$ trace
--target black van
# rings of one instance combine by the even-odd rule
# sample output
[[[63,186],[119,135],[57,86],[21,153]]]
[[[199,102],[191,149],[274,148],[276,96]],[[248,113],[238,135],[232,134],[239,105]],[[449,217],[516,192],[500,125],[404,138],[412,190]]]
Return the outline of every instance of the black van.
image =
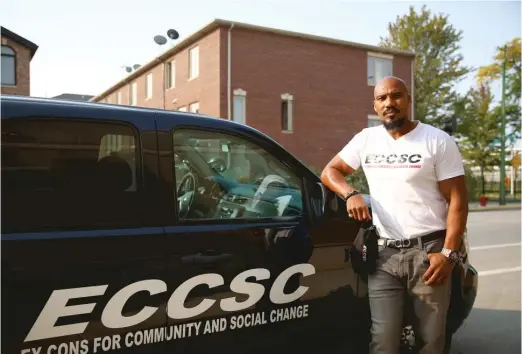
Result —
[[[276,142],[252,128],[222,119],[196,114],[115,105],[19,97],[2,95],[2,223],[1,345],[3,353],[34,354],[141,353],[207,353],[211,351],[230,353],[366,353],[368,345],[370,320],[365,281],[354,272],[347,252],[364,227],[348,217],[342,200],[322,186],[317,176]],[[477,272],[470,266],[452,302],[448,333],[455,332],[470,312],[477,290]]]

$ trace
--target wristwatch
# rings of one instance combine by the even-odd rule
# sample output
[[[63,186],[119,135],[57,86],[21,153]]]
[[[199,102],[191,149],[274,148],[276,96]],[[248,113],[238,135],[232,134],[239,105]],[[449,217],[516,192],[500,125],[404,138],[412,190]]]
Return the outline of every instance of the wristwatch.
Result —
[[[458,252],[450,249],[444,248],[443,248],[441,252],[444,256],[448,258],[449,261],[453,264],[460,263],[462,258]]]

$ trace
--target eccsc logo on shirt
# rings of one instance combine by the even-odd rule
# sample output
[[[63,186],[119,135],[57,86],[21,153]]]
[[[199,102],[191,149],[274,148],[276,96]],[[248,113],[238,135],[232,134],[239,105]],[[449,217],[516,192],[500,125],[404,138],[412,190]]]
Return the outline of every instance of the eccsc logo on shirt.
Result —
[[[377,164],[382,163],[395,164],[395,163],[399,164],[403,164],[407,163],[414,164],[418,163],[422,160],[422,156],[419,154],[404,154],[398,155],[393,153],[388,155],[380,154],[367,154],[365,160],[365,164]]]

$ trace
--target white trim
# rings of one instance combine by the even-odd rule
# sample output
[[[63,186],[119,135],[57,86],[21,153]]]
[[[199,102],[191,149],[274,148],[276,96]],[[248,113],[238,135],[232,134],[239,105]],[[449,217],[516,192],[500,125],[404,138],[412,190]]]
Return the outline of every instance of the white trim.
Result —
[[[293,99],[293,95],[292,95],[288,93],[285,93],[281,95],[281,99],[283,100],[292,101]]]
[[[231,32],[234,26],[234,23],[230,23],[230,27],[228,30],[228,38],[227,45],[228,49],[227,54],[227,105],[227,119],[229,120],[233,120],[232,114],[231,112],[232,106],[231,83],[231,47],[232,43],[231,42],[232,38],[231,36]]]
[[[136,106],[137,104],[137,100],[138,96],[137,91],[137,82],[133,82],[131,85],[131,91],[130,89],[132,103],[131,104],[132,106]]]
[[[199,101],[195,101],[195,102],[190,103],[188,107],[189,108],[189,112],[194,113],[198,113],[199,111]],[[197,109],[194,109],[195,108]]]
[[[246,100],[247,92],[244,90],[240,88],[233,90],[233,97],[234,97],[233,101],[232,120],[239,123],[246,125],[247,124],[246,119]],[[242,122],[238,122],[236,119],[235,112],[237,112],[235,105],[236,103],[236,97],[240,98],[242,102],[243,109],[240,113],[242,116]]]
[[[199,45],[196,45],[189,49],[189,81],[193,80],[199,77],[200,72],[200,54]],[[195,63],[194,67],[192,66],[193,62],[193,58]],[[196,54],[196,57],[194,57],[194,54]]]
[[[176,88],[176,60],[173,60],[169,62],[170,68],[170,78],[169,89]]]
[[[246,96],[247,92],[245,90],[238,88],[240,89],[236,89],[233,91],[233,95],[236,96]]]
[[[394,56],[390,54],[379,53],[375,52],[367,52],[368,56],[369,56],[377,58],[388,59],[393,60],[394,58]]]
[[[288,93],[283,93],[281,96],[282,101],[287,101],[287,117],[288,129],[285,129],[281,128],[281,131],[285,133],[289,133],[293,132],[293,95],[292,95]]]

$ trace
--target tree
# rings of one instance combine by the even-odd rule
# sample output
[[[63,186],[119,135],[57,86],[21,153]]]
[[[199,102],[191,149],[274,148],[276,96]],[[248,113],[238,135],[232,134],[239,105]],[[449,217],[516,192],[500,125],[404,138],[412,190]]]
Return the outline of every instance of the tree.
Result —
[[[521,121],[521,85],[522,79],[521,70],[522,66],[521,47],[521,37],[517,37],[505,43],[506,51],[506,96],[505,105],[507,134],[506,135],[508,142],[520,137]],[[476,78],[479,85],[483,83],[488,84],[502,79],[502,70],[504,59],[504,46],[498,48],[493,59],[493,63],[487,66],[480,67],[476,74]],[[500,123],[501,115],[501,107],[499,104],[495,109],[495,113]]]
[[[498,150],[493,145],[495,140],[498,136],[498,119],[492,107],[493,96],[491,92],[491,86],[485,80],[469,90],[467,94],[457,99],[454,104],[454,109],[457,119],[457,130],[455,135],[459,143],[463,158],[471,164],[480,167],[482,187],[482,194],[485,194],[485,183],[484,172],[491,166],[498,164],[499,160],[499,155]]]
[[[454,86],[472,70],[462,64],[463,56],[459,54],[462,31],[457,30],[449,23],[448,16],[443,14],[433,15],[424,5],[418,14],[411,5],[408,14],[396,18],[395,22],[389,24],[387,37],[381,37],[379,46],[412,51],[417,54],[414,69],[414,84],[415,92],[414,113],[415,119],[443,128],[450,119],[452,107],[457,96]]]

